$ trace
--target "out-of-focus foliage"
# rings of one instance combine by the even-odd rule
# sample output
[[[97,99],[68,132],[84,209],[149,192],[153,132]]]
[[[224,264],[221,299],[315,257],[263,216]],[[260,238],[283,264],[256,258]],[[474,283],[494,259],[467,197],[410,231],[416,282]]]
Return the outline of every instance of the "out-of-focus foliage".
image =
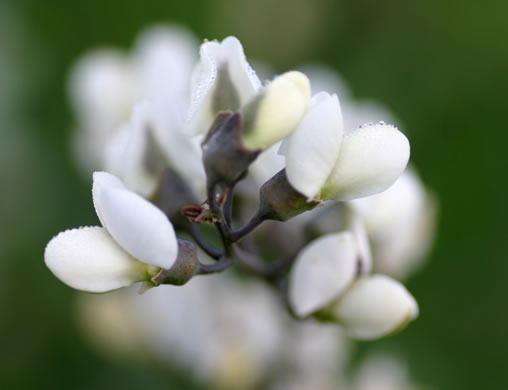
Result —
[[[103,44],[128,48],[141,27],[154,22],[176,22],[186,25],[202,38],[222,38],[233,33],[244,43],[246,52],[275,67],[277,73],[306,62],[324,62],[343,74],[356,97],[377,99],[395,113],[412,144],[412,159],[425,183],[436,192],[441,207],[438,239],[426,267],[412,277],[408,285],[420,303],[421,317],[401,335],[378,342],[361,344],[355,353],[359,361],[369,351],[391,352],[402,358],[417,381],[439,389],[487,388],[506,389],[505,351],[508,347],[506,302],[508,273],[505,251],[508,189],[505,180],[507,131],[504,119],[508,81],[508,53],[506,47],[508,3],[498,0],[483,4],[455,0],[447,2],[361,1],[276,1],[187,1],[147,0],[142,3],[116,0],[64,1],[0,0],[0,301],[0,388],[130,389],[205,388],[155,362],[140,359],[113,361],[99,354],[83,337],[75,313],[77,293],[57,282],[43,265],[43,248],[51,235],[68,227],[97,223],[90,196],[90,180],[80,176],[71,153],[71,133],[74,122],[69,107],[66,82],[71,64],[86,50]]]

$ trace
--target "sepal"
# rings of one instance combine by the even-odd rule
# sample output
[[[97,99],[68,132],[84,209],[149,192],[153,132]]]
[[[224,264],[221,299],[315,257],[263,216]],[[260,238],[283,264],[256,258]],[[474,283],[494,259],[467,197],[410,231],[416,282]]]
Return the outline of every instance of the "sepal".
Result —
[[[229,184],[237,182],[246,172],[249,165],[256,159],[260,152],[259,150],[253,151],[245,148],[243,142],[243,124],[241,115],[238,113],[223,112],[217,116],[215,121],[202,144],[203,155],[203,162],[208,182],[214,184],[218,183]]]
[[[191,278],[199,272],[199,263],[197,249],[196,245],[190,241],[179,239],[178,242],[178,255],[176,261],[170,269],[166,270],[162,270],[155,276],[151,280],[155,286],[162,284],[183,285],[188,282]]]
[[[305,196],[293,188],[288,181],[284,168],[261,186],[260,193],[260,208],[263,212],[264,218],[279,221],[286,221],[306,211],[309,211],[322,204],[322,202],[314,200],[308,201],[306,196]]]

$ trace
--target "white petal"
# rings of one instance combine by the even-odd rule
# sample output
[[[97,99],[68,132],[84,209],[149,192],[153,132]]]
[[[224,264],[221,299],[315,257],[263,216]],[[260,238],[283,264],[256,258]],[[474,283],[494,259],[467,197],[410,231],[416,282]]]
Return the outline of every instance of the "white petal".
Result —
[[[185,110],[189,99],[189,86],[192,69],[196,61],[198,44],[194,36],[187,30],[181,27],[175,26],[156,25],[150,27],[142,32],[137,39],[135,46],[134,60],[143,81],[141,85],[145,88],[144,95],[154,102],[163,104],[167,107],[171,107],[176,104]]]
[[[436,227],[437,205],[435,199],[427,193],[418,216],[410,222],[398,226],[397,230],[391,232],[391,236],[383,236],[373,240],[373,246],[376,257],[376,269],[400,279],[406,277],[420,268],[425,257],[432,244]]]
[[[76,289],[93,292],[103,292],[131,285],[135,283],[149,278],[146,265],[136,260],[118,246],[105,229],[98,227],[84,227],[84,228],[68,230],[57,235],[49,242],[45,250],[45,263],[55,276],[68,285]]]
[[[176,112],[172,115],[164,115],[168,110],[166,106],[158,104],[154,107],[157,115],[157,125],[155,128],[161,143],[160,148],[164,150],[170,166],[191,185],[195,192],[199,193],[199,189],[206,187],[206,177],[202,160],[202,151],[201,147],[202,137],[198,136],[191,137],[184,132],[184,120],[178,116]]]
[[[352,337],[359,339],[374,339],[386,335],[403,327],[418,315],[418,307],[414,298],[401,283],[384,275],[375,275],[370,277],[357,280],[338,302],[335,312],[338,318]]]
[[[115,177],[105,172],[95,172],[93,176],[93,200],[97,214],[103,225],[120,246],[133,256],[144,263],[168,269],[173,265],[176,259],[178,245],[173,227],[168,219],[161,210],[134,192],[127,190],[123,184]]]
[[[161,103],[155,104],[148,101],[142,101],[135,106],[131,119],[125,130],[126,134],[122,145],[118,144],[118,139],[110,141],[111,147],[108,149],[110,160],[116,161],[117,171],[107,170],[112,173],[119,172],[127,187],[146,198],[150,197],[157,188],[162,171],[169,165],[194,187],[201,187],[206,180],[201,155],[200,143],[197,137],[191,138],[182,132],[182,123],[175,113]],[[114,142],[118,145],[115,149]]]
[[[187,131],[191,134],[207,132],[219,110],[236,110],[259,91],[261,84],[256,74],[249,65],[240,42],[234,37],[228,37],[220,43],[216,41],[206,42],[200,48],[200,62],[194,72],[192,83],[191,105],[189,111]],[[232,106],[214,107],[214,96],[218,88],[225,87],[217,84],[219,69],[227,69],[230,84],[239,98],[238,106]]]
[[[351,283],[357,270],[356,247],[353,236],[349,231],[323,236],[307,245],[298,256],[290,273],[289,286],[289,302],[298,317],[304,317],[335,300]]]
[[[353,200],[352,203],[360,212],[363,216],[370,235],[377,237],[390,236],[394,231],[398,231],[400,227],[415,222],[423,207],[425,192],[422,184],[413,171],[408,167],[396,182],[386,190],[378,194],[369,197]]]
[[[290,71],[277,77],[264,88],[260,95],[254,97],[248,105],[243,108],[245,123],[245,130],[244,143],[247,148],[252,149],[265,149],[286,137],[296,128],[304,116],[310,101],[310,83],[307,77],[303,73],[295,71]]]
[[[128,57],[120,51],[112,49],[103,49],[89,53],[80,59],[78,63],[74,65],[70,78],[69,90],[72,102],[82,121],[88,124],[103,123],[100,130],[108,133],[112,131],[126,119],[133,104],[138,95],[137,81],[134,70],[129,62]]]
[[[340,146],[342,141],[343,129],[341,110],[337,96],[323,92],[314,96],[311,101],[310,106],[302,121],[292,134],[287,138],[286,167],[286,174],[291,185],[298,191],[310,199],[319,193],[333,169],[339,155]]]
[[[113,49],[102,49],[92,51],[81,58],[73,67],[69,80],[69,94],[75,114],[78,118],[79,126],[74,135],[73,144],[78,161],[87,174],[96,169],[101,169],[104,148],[111,134],[128,119],[129,113],[139,94],[137,76],[127,57],[123,52]]]
[[[103,188],[116,189],[126,189],[125,185],[115,176],[111,174],[103,172],[95,172],[93,175],[93,184],[92,193],[95,211],[102,225],[106,227],[104,218],[103,218],[100,207],[98,207],[99,198],[101,195],[99,189]]]
[[[387,274],[400,280],[415,270],[420,264],[433,239],[434,225],[436,213],[436,206],[432,198],[426,191],[413,169],[409,166],[399,179],[384,192],[368,197],[354,200],[351,202],[358,211],[364,218],[375,255],[375,269],[382,273]]]
[[[375,125],[368,125],[345,133],[336,166],[332,172],[322,193],[322,199],[349,200],[370,195],[386,190],[402,174],[408,162],[410,149],[408,141],[404,134],[394,127],[389,125],[377,124]]]
[[[156,111],[151,103],[147,101],[143,101],[135,106],[128,128],[128,141],[125,148],[123,157],[124,173],[124,179],[127,187],[145,197],[151,196],[156,189],[162,171],[168,164],[168,159],[165,152],[164,145],[164,141],[161,139],[164,135],[164,130],[161,126],[158,120]]]
[[[125,155],[129,141],[129,125],[127,124],[120,127],[109,139],[105,148],[103,158],[103,164],[104,170],[120,178],[125,179]]]
[[[244,104],[261,89],[261,83],[256,73],[250,66],[246,59],[241,42],[236,38],[231,36],[224,39],[221,44],[223,48],[223,56],[228,60],[229,66],[230,76],[238,92],[240,99],[240,105]]]

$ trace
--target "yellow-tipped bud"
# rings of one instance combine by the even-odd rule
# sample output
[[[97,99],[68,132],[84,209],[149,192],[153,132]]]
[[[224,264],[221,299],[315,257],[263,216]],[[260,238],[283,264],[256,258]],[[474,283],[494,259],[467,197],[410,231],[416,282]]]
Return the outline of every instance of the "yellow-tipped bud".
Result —
[[[292,71],[278,76],[270,83],[242,109],[244,116],[245,130],[244,143],[246,147],[252,150],[265,149],[289,135],[296,127],[303,117],[308,107],[311,95],[310,81],[302,72]]]

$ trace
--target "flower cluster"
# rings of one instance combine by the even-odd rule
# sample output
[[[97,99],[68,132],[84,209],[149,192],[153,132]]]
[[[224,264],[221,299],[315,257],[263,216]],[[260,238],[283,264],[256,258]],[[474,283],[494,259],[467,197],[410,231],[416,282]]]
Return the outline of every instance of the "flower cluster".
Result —
[[[419,314],[416,301],[400,282],[373,269],[396,275],[398,259],[389,267],[378,267],[371,257],[384,249],[384,257],[396,252],[405,257],[404,248],[383,249],[400,235],[415,241],[423,230],[412,226],[426,208],[424,198],[404,203],[405,192],[424,193],[415,175],[405,170],[410,154],[409,141],[398,128],[381,121],[346,128],[338,95],[322,91],[312,92],[311,81],[303,71],[288,71],[263,84],[248,63],[240,42],[234,37],[202,43],[198,62],[192,69],[194,42],[184,31],[155,29],[143,35],[132,57],[106,51],[88,56],[74,72],[71,90],[81,121],[76,144],[81,146],[81,156],[100,161],[103,171],[93,173],[93,203],[102,227],[85,227],[64,231],[53,238],[46,247],[45,262],[56,277],[75,289],[92,292],[104,292],[143,282],[143,290],[165,284],[180,286],[195,278],[193,285],[205,282],[200,275],[219,273],[233,266],[268,282],[284,296],[289,312],[296,317],[339,323],[353,339],[375,339],[400,329]],[[251,206],[257,199],[258,205],[253,217]],[[264,259],[279,255],[278,261]]]

